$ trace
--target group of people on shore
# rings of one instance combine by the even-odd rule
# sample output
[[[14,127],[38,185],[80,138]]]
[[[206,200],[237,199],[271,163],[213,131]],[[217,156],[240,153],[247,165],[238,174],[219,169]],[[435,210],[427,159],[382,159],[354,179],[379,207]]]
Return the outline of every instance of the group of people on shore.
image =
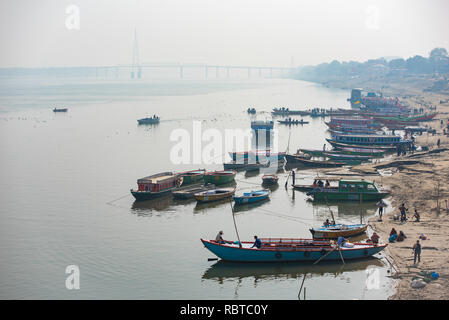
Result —
[[[399,207],[400,214],[400,218],[398,215],[394,215],[392,219],[396,220],[400,219],[401,222],[405,222],[408,220],[407,216],[408,208],[405,207],[405,203],[402,203]],[[388,205],[382,200],[380,200],[377,204],[378,209],[379,219],[378,221],[382,221],[382,217],[384,212],[384,207],[385,209]],[[414,222],[420,222],[420,215],[417,210],[416,207],[414,210],[414,214],[411,218],[415,218]]]

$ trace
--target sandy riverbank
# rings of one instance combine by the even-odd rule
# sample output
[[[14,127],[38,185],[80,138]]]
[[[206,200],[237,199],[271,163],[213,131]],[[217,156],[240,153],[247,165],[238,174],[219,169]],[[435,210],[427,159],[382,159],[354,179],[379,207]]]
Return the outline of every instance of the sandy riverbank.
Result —
[[[358,174],[366,174],[365,179],[370,180],[381,181],[383,186],[391,190],[391,207],[388,207],[381,222],[376,218],[371,219],[370,224],[379,234],[382,242],[388,242],[389,233],[393,227],[398,231],[403,231],[407,237],[404,241],[389,244],[386,251],[387,257],[394,265],[398,272],[394,272],[394,277],[398,279],[395,291],[389,299],[449,299],[449,231],[449,189],[448,185],[449,171],[449,138],[442,134],[443,128],[441,121],[446,125],[449,115],[449,104],[439,102],[449,98],[448,93],[425,92],[421,89],[427,87],[432,83],[423,78],[419,81],[403,82],[397,81],[388,83],[371,79],[363,83],[358,82],[352,83],[345,81],[326,84],[327,86],[345,88],[361,87],[371,91],[382,91],[385,96],[397,96],[412,108],[423,106],[429,111],[428,106],[436,106],[439,113],[436,120],[425,124],[437,129],[437,135],[424,134],[416,139],[417,145],[428,146],[431,152],[417,153],[399,157],[394,156],[389,160],[374,164],[356,166],[351,169]],[[411,286],[411,280],[421,271],[434,271],[440,274],[440,278],[427,284],[424,288],[414,290]],[[421,262],[414,266],[412,247],[421,234],[425,234],[429,239],[420,241],[422,245]],[[404,223],[393,220],[393,214],[399,213],[398,208],[403,202],[408,209],[408,221]],[[412,216],[415,208],[421,216],[421,222],[413,222]],[[380,169],[391,173],[381,178],[373,175]],[[441,142],[440,150],[435,149],[438,138]]]

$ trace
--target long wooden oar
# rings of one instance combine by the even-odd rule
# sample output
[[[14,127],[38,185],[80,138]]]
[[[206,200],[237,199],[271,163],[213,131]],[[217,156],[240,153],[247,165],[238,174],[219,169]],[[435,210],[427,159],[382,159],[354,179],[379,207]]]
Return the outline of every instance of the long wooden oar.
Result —
[[[313,263],[314,264],[316,264],[328,255],[334,251],[339,247],[337,245],[335,248],[319,258],[318,260]]]
[[[333,212],[330,207],[328,203],[327,197],[325,197],[326,203],[330,212],[332,216],[333,223],[336,224],[335,218],[334,217]]]
[[[291,173],[291,170],[288,175],[287,179],[285,183],[285,188],[287,188],[288,181]]]
[[[305,273],[302,281],[300,289],[298,295],[299,300],[300,298],[300,296],[303,286],[306,276],[307,273]]]
[[[341,250],[339,245],[337,244],[338,249],[341,259],[343,263],[344,265],[345,263],[345,262],[342,255]]]

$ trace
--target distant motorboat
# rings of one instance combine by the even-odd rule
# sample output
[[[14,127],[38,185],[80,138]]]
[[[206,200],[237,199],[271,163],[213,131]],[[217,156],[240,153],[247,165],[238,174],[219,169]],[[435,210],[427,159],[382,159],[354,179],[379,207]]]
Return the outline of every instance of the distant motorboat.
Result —
[[[55,108],[54,107],[53,112],[66,112],[69,110],[66,108]]]
[[[156,116],[154,116],[150,118],[146,118],[138,119],[138,124],[156,124],[160,122],[160,117]]]

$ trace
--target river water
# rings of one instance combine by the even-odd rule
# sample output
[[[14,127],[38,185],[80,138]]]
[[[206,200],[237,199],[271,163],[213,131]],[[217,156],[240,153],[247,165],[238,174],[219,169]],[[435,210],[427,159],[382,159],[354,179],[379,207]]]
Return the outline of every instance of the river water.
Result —
[[[383,259],[373,259],[348,263],[290,264],[238,264],[207,261],[214,256],[201,245],[200,238],[214,238],[219,230],[223,230],[225,239],[236,239],[229,201],[199,206],[194,201],[176,202],[169,197],[137,204],[128,191],[136,186],[136,179],[159,172],[204,168],[210,170],[221,169],[228,150],[223,148],[220,159],[193,158],[207,145],[207,140],[194,148],[194,128],[200,128],[202,133],[212,128],[221,133],[233,129],[249,129],[252,117],[245,112],[248,107],[256,107],[259,119],[269,118],[272,107],[286,106],[295,109],[350,107],[345,99],[350,95],[347,91],[326,88],[312,83],[285,79],[138,80],[132,81],[113,79],[14,78],[0,80],[0,144],[1,152],[0,187],[2,204],[0,214],[0,299],[298,299],[298,292],[305,273],[306,299],[386,299],[391,292],[391,284],[386,276],[388,269]],[[310,237],[309,227],[318,225],[331,215],[326,205],[313,205],[303,193],[284,187],[288,174],[280,171],[279,187],[272,189],[271,200],[252,207],[244,207],[236,211],[236,222],[241,239],[250,241],[256,233],[259,237]],[[275,125],[277,149],[321,148],[327,135],[323,119],[307,119],[311,123],[292,127]],[[330,207],[339,222],[359,223],[361,211],[365,220],[375,213],[375,204],[341,204]],[[176,163],[170,153],[177,142],[169,137],[180,128],[191,134],[192,152],[185,163]],[[261,174],[240,172],[236,177],[238,194],[244,191],[261,189]],[[68,290],[66,286],[66,267],[76,265],[80,273],[80,289]],[[154,114],[161,116],[161,123],[155,126],[138,126],[136,120]],[[307,170],[296,173],[298,181],[311,181],[317,170]],[[70,108],[67,113],[52,113],[54,106]]]

